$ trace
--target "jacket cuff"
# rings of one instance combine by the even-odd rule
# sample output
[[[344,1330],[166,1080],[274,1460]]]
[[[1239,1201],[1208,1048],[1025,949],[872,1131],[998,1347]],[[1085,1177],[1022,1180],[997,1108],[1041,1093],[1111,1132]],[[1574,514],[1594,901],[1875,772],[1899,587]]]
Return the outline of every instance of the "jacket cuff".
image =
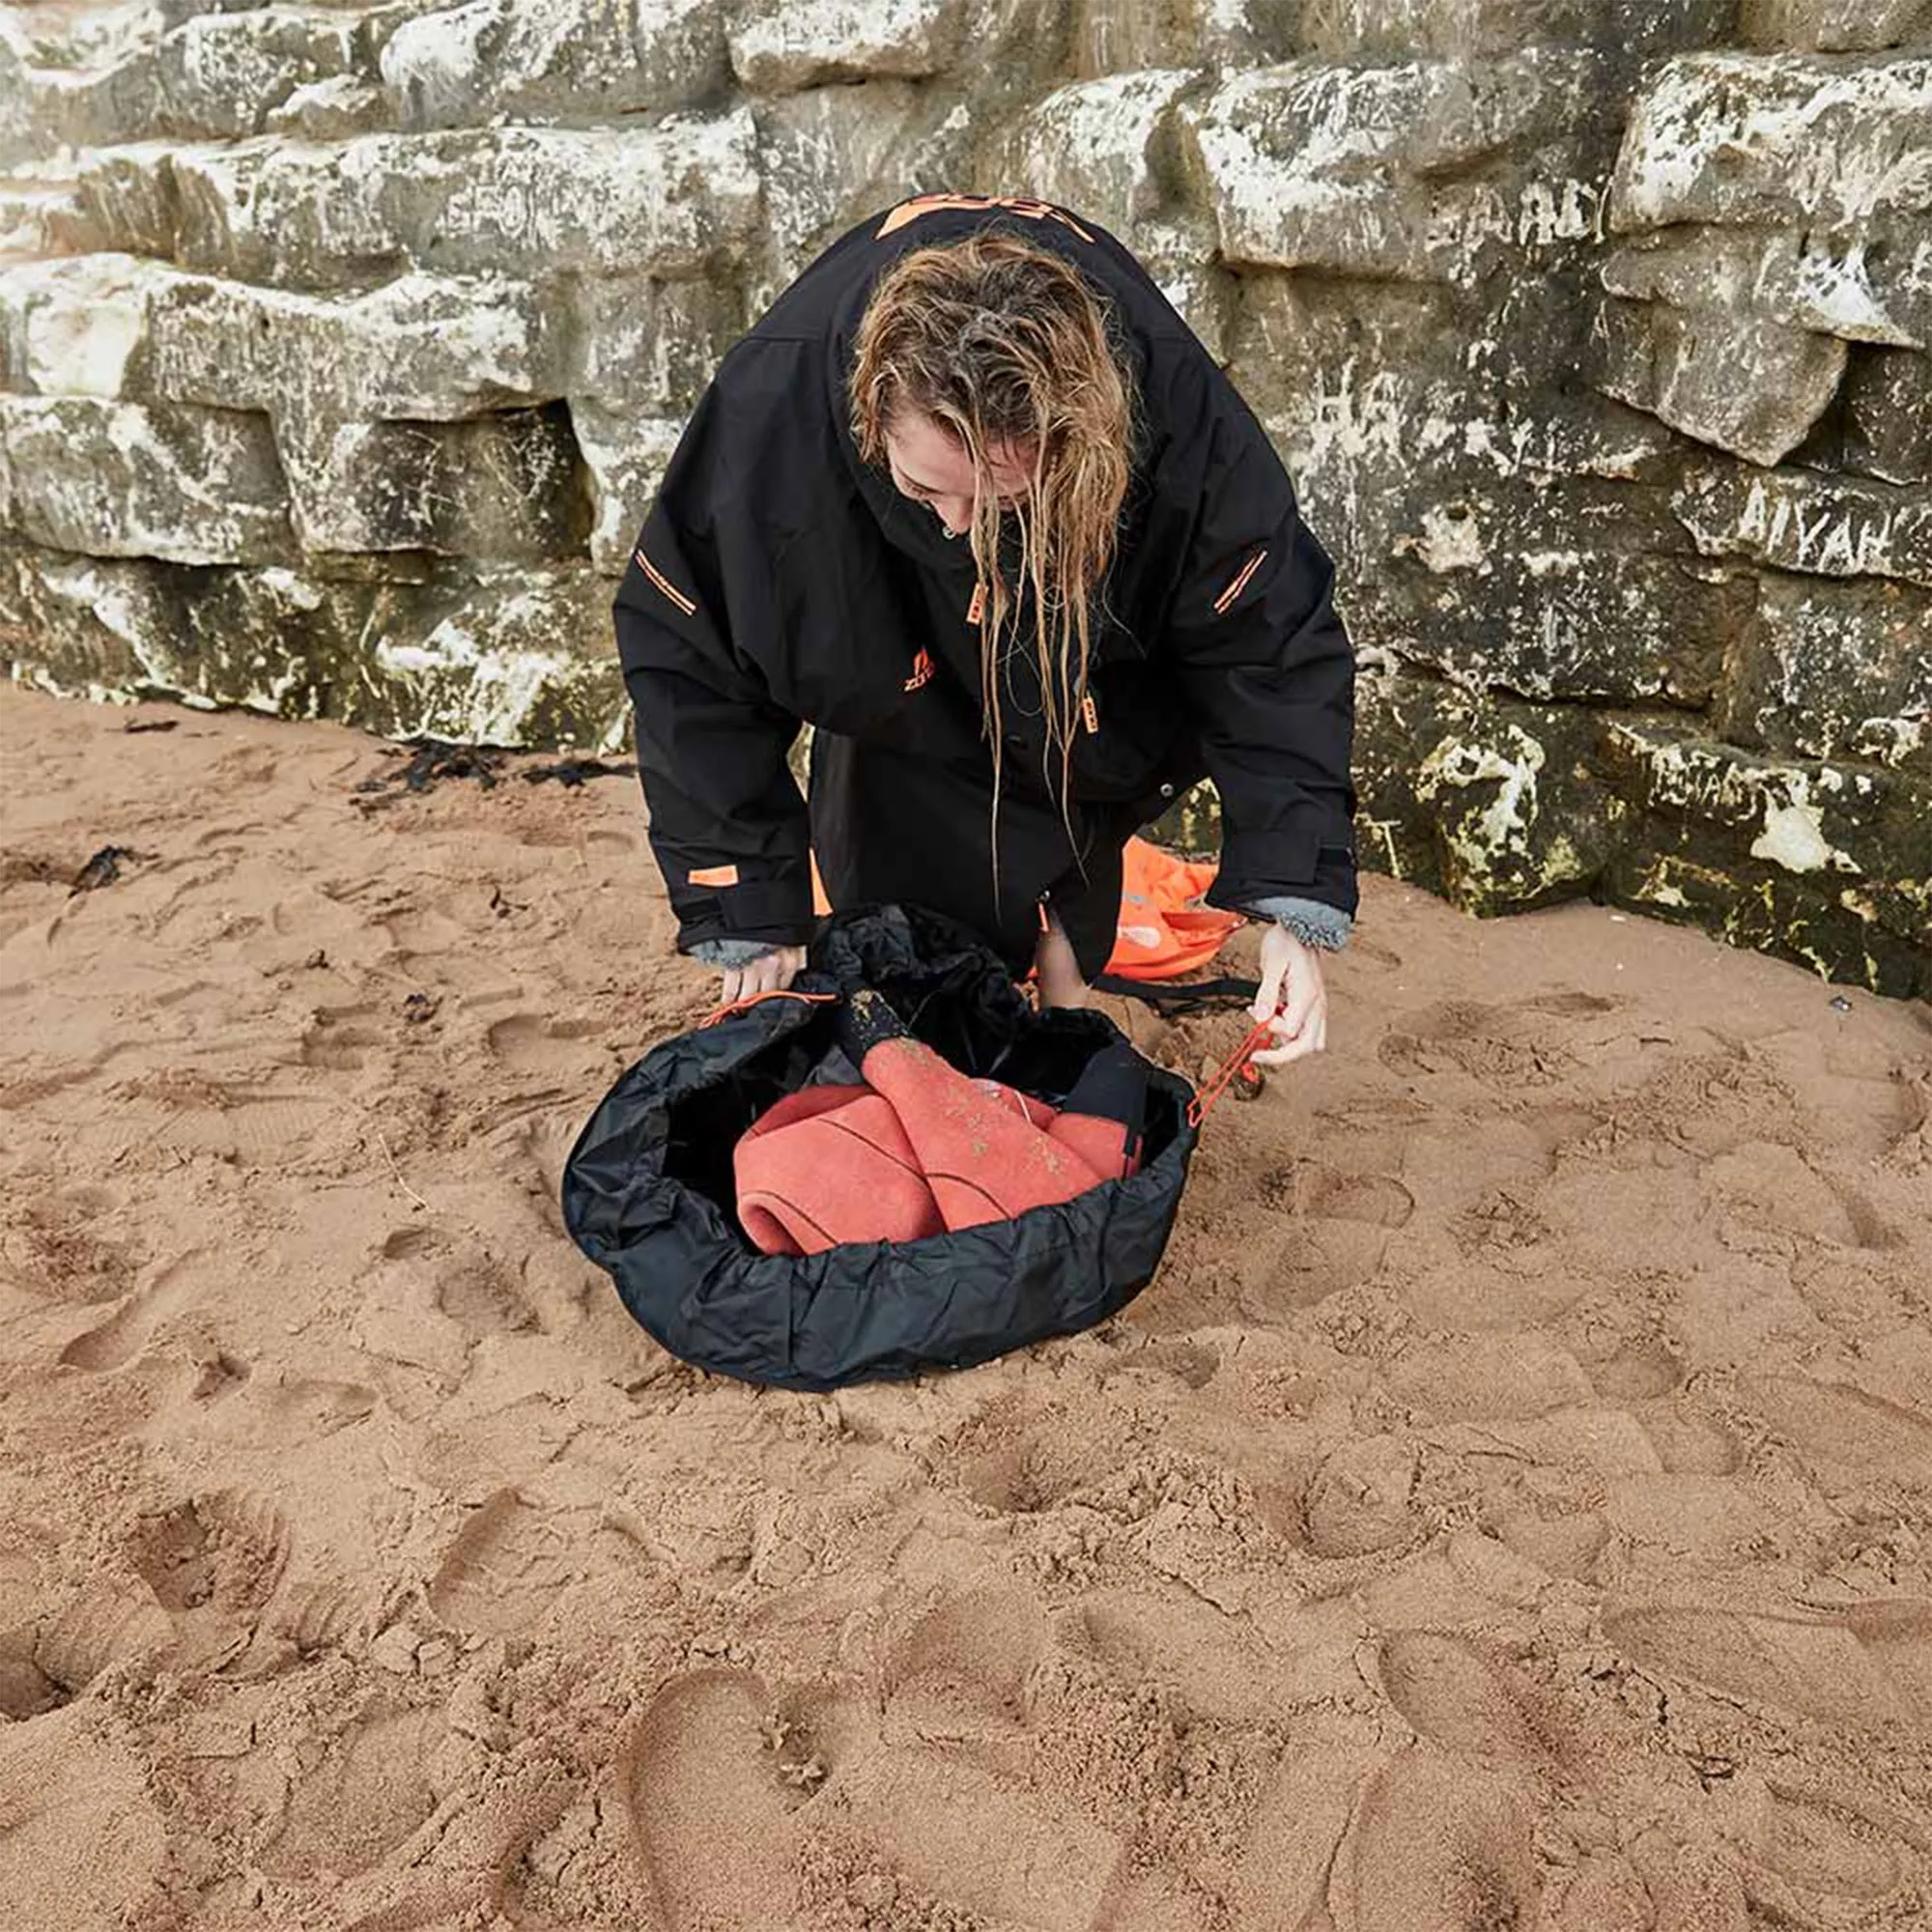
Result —
[[[1353,928],[1350,915],[1339,908],[1318,900],[1293,896],[1271,896],[1253,901],[1244,909],[1264,920],[1278,923],[1304,944],[1322,951],[1338,951],[1345,947]]]
[[[747,939],[711,938],[696,941],[684,950],[688,956],[708,967],[724,970],[740,968],[778,950],[777,943]]]

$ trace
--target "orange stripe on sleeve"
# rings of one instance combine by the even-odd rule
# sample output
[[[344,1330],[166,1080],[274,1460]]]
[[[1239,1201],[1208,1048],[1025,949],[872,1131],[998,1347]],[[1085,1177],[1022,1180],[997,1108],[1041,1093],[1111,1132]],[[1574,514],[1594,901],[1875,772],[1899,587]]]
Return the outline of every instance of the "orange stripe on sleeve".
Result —
[[[1213,609],[1217,614],[1224,613],[1238,597],[1268,554],[1264,546],[1250,557],[1233,581],[1214,601]]]
[[[639,548],[635,553],[635,558],[648,579],[670,603],[688,616],[696,613],[696,603],[675,588]]]

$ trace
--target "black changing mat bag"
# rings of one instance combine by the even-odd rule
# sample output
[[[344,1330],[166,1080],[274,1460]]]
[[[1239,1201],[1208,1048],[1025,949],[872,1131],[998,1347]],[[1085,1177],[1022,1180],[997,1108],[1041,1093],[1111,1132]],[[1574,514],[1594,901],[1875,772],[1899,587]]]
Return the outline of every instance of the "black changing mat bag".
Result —
[[[1141,1171],[1014,1218],[911,1242],[847,1243],[805,1259],[763,1255],[736,1221],[732,1151],[755,1117],[805,1083],[834,1044],[837,1006],[772,997],[660,1045],[622,1075],[589,1120],[568,1159],[561,1191],[564,1221],[582,1252],[611,1274],[628,1312],[671,1352],[699,1367],[753,1381],[807,1391],[980,1363],[1017,1347],[1089,1327],[1124,1306],[1153,1276],[1172,1230],[1197,1132],[1186,1116],[1193,1090],[1171,1071],[1151,1068]],[[1093,1054],[1123,1037],[1105,1015],[1082,1009],[1036,1013],[999,957],[957,923],[913,908],[883,907],[836,915],[822,926],[795,990],[841,996],[867,986],[881,992],[916,1037],[970,1076],[992,1076],[1052,1103],[1065,1096]]]

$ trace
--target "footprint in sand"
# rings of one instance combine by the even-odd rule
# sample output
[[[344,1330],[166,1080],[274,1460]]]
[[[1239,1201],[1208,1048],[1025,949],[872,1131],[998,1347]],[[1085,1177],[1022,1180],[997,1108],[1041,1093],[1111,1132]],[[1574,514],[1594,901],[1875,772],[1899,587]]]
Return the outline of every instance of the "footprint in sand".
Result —
[[[384,1035],[375,1023],[377,1009],[365,1003],[336,1008],[317,1007],[300,1041],[300,1060],[304,1065],[331,1071],[354,1071],[361,1069],[369,1052],[384,1044]]]
[[[189,1499],[165,1512],[144,1518],[128,1544],[128,1557],[164,1609],[177,1614],[206,1610],[240,1617],[260,1609],[276,1589],[289,1557],[290,1530],[280,1512],[266,1500],[233,1490]]]
[[[1390,1070],[1409,1076],[1459,1073],[1492,1087],[1514,1091],[1555,1083],[1580,1064],[1572,1046],[1581,1023],[1615,1009],[1619,1002],[1574,992],[1493,1006],[1471,1002],[1449,1002],[1410,1011],[1382,1037],[1377,1055]]]
[[[1297,1161],[1264,1175],[1258,1186],[1263,1205],[1291,1214],[1352,1222],[1388,1230],[1403,1228],[1412,1216],[1415,1199],[1406,1186],[1392,1176],[1347,1174],[1312,1161]]]
[[[135,1271],[128,1243],[108,1237],[96,1231],[120,1205],[119,1197],[103,1186],[86,1184],[54,1190],[28,1204],[17,1224],[16,1238],[0,1241],[0,1278],[28,1293],[48,1301],[89,1305],[114,1300],[129,1292]]]
[[[31,1658],[39,1674],[55,1689],[57,1704],[71,1700],[112,1665],[167,1649],[177,1637],[173,1623],[140,1581],[130,1577],[108,1579],[93,1585],[39,1630]]]
[[[1635,1605],[1605,1615],[1604,1628],[1608,1640],[1644,1669],[1696,1686],[1747,1706],[1767,1706],[1851,1733],[1932,1731],[1932,1600],[1881,1600],[1833,1613],[1796,1611],[1748,1612],[1693,1605]]]
[[[1506,1662],[1486,1656],[1479,1646],[1458,1635],[1410,1630],[1390,1634],[1380,1647],[1379,1671],[1385,1693],[1418,1734],[1450,1750],[1504,1759],[1520,1766],[1552,1764],[1562,1752],[1566,1722],[1543,1691]]]
[[[160,1268],[147,1286],[125,1299],[106,1321],[77,1336],[61,1350],[60,1363],[93,1372],[110,1371],[126,1364],[141,1352],[165,1321],[194,1299],[192,1279],[194,1264],[201,1257],[191,1253]]]
[[[515,1072],[550,1076],[581,1075],[585,1068],[600,1064],[605,1057],[601,1048],[586,1044],[607,1031],[608,1021],[592,1018],[546,1019],[536,1014],[523,1012],[510,1015],[490,1025],[486,1037],[491,1052]]]
[[[795,1922],[794,1859],[797,1840],[789,1816],[823,1779],[826,1767],[810,1750],[786,1754],[787,1734],[772,1748],[771,1700],[758,1681],[743,1672],[702,1671],[673,1680],[656,1695],[618,1763],[618,1787],[658,1924],[666,1932],[755,1932]]]
[[[1852,1901],[1868,1910],[1892,1899],[1906,1877],[1898,1847],[1915,1835],[1873,1806],[1848,1797],[1773,1780],[1769,1786],[1769,1810],[1751,1853],[1756,1861],[1801,1892]],[[1867,1923],[1902,1921],[1865,1919]]]
[[[1410,1504],[1420,1469],[1415,1446],[1389,1435],[1346,1441],[1325,1460],[1308,1486],[1301,1504],[1309,1548],[1321,1556],[1351,1557],[1407,1545],[1422,1527]]]
[[[430,1711],[407,1710],[364,1718],[294,1783],[281,1831],[256,1862],[270,1877],[301,1880],[327,1871],[348,1876],[367,1871],[427,1820],[435,1804],[424,1767],[444,1731],[441,1716]]]
[[[1530,1811],[1507,1782],[1421,1748],[1399,1757],[1371,1778],[1361,1795],[1350,1838],[1337,1857],[1329,1884],[1346,1893],[1353,1932],[1530,1932],[1540,1919],[1540,1891],[1532,1850]]]
[[[428,1585],[428,1601],[439,1616],[454,1628],[485,1635],[513,1635],[535,1626],[572,1585],[607,1573],[623,1561],[612,1542],[616,1531],[602,1534],[595,1510],[542,1507],[526,1499],[515,1488],[502,1488],[475,1510],[454,1540]]]
[[[1756,1378],[1746,1384],[1746,1394],[1772,1428],[1792,1442],[1808,1467],[1819,1477],[1847,1476],[1865,1481],[1880,1477],[1913,1489],[1932,1488],[1932,1423],[1916,1410],[1846,1384],[1818,1380],[1798,1374]]]

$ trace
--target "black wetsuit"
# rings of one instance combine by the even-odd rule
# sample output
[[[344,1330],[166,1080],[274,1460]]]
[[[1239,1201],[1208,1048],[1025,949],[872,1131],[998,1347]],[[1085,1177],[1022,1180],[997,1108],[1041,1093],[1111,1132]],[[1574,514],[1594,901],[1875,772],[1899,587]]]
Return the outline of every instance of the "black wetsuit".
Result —
[[[1222,800],[1223,839],[1213,903],[1239,908],[1287,895],[1353,913],[1352,649],[1331,601],[1331,560],[1301,520],[1283,466],[1244,403],[1127,249],[1090,221],[1042,203],[934,196],[869,218],[825,251],[726,355],[681,438],[615,602],[618,646],[635,712],[651,837],[687,949],[712,938],[803,944],[812,928],[810,855],[814,851],[833,904],[912,900],[967,922],[1017,965],[1030,956],[1048,895],[1089,978],[1104,966],[1118,921],[1120,847],[1199,777],[1212,776]],[[1088,698],[1072,744],[1069,809],[1060,800],[1060,751],[1047,743],[1028,605],[1003,668],[998,890],[991,858],[992,755],[982,728],[980,647],[972,547],[857,455],[844,387],[857,326],[878,275],[906,249],[953,241],[995,221],[1073,261],[1111,308],[1138,387],[1140,426],[1117,551],[1094,629]],[[809,814],[785,761],[803,720],[815,724]]]

